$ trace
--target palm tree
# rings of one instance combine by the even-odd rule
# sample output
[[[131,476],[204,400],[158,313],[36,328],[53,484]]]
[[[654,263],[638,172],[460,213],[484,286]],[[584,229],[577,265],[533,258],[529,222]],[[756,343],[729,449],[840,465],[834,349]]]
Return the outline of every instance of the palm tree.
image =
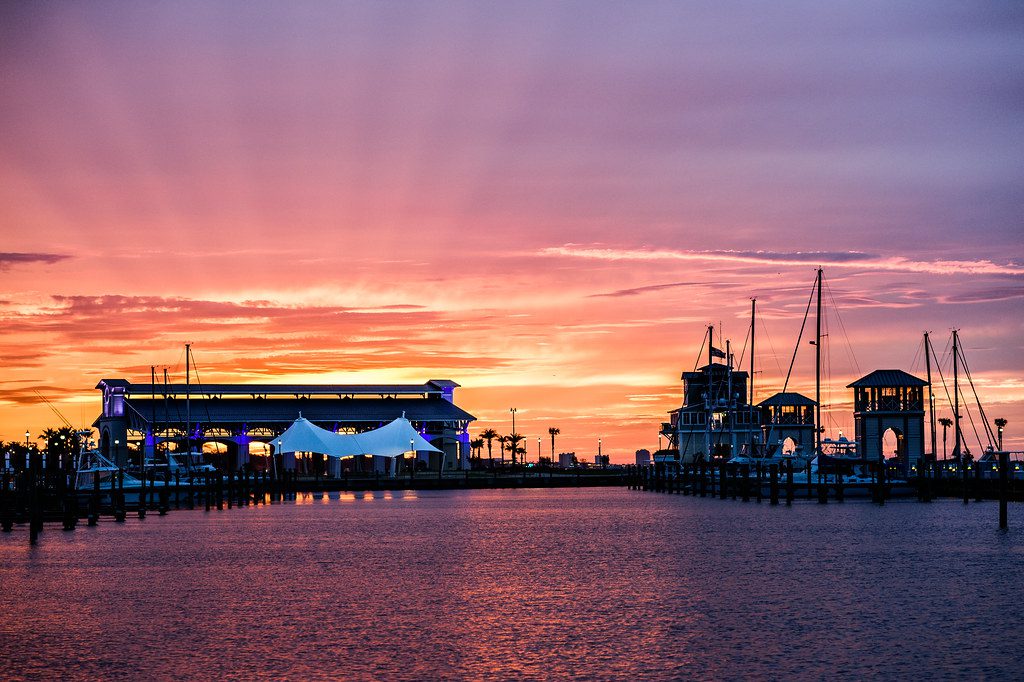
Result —
[[[515,466],[517,454],[525,454],[525,448],[520,448],[519,443],[525,439],[521,434],[513,433],[506,436],[502,439],[506,449],[510,452],[512,459],[512,465]]]
[[[499,433],[492,428],[489,428],[480,433],[480,438],[486,441],[488,449],[489,464],[493,469],[492,442],[495,439],[499,439]],[[501,459],[504,459],[503,454]]]
[[[947,436],[948,428],[952,426],[953,423],[951,418],[943,417],[938,419],[938,421],[943,428],[943,445],[944,459],[948,458],[947,457]]]
[[[484,438],[477,438],[470,441],[471,450],[476,454],[476,458],[479,463],[481,453],[484,442]]]
[[[994,421],[995,426],[997,427],[998,434],[998,448],[1001,452],[1003,449],[1003,431],[1008,422],[1005,418],[996,418]]]
[[[557,427],[550,427],[548,430],[551,440],[551,462],[553,466],[554,461],[555,439],[556,435],[560,434],[560,429]]]

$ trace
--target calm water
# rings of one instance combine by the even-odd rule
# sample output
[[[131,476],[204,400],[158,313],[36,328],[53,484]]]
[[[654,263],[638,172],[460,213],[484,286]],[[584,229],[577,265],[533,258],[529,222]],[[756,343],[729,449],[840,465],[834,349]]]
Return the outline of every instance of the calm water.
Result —
[[[37,549],[28,548],[26,529],[0,538],[0,678],[284,678],[469,679],[571,677],[595,679],[898,677],[930,676],[1002,679],[1023,676],[1024,506],[1011,506],[1011,532],[998,532],[995,503],[892,503],[880,508],[864,502],[784,507],[607,489],[311,495],[294,503],[210,512],[184,511],[67,533],[48,526]]]

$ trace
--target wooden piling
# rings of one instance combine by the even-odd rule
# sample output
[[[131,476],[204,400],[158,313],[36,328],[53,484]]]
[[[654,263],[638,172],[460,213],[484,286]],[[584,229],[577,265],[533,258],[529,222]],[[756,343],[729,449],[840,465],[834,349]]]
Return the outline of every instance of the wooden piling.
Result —
[[[777,506],[779,503],[778,472],[778,464],[771,464],[769,467],[770,493],[770,505]]]
[[[835,470],[836,489],[835,493],[836,501],[841,503],[844,502],[844,488],[843,475],[840,463],[836,462],[834,466]]]
[[[124,470],[120,469],[113,474],[116,478],[117,483],[116,498],[116,504],[114,504],[114,520],[117,522],[125,522],[127,513],[126,506],[126,498],[124,494]],[[113,484],[112,491],[113,493]]]
[[[99,519],[100,499],[100,485],[98,475],[94,474],[92,492],[90,497],[89,508],[88,525],[93,526],[97,525]]]
[[[787,463],[786,484],[786,506],[792,506],[794,499],[794,482],[793,461],[789,460]]]
[[[150,477],[149,472],[143,471],[140,476],[141,477],[137,511],[138,519],[145,519],[146,515],[148,501],[147,496],[147,479]],[[148,487],[152,490],[152,483],[150,483]]]
[[[755,496],[756,502],[761,503],[763,499],[763,493],[762,489],[763,483],[763,477],[762,464],[759,460],[755,466],[756,477],[755,484]]]
[[[727,499],[727,478],[726,465],[724,461],[719,464],[719,498],[723,500]]]
[[[742,502],[750,502],[750,465],[745,463],[742,467],[742,477],[741,481],[742,493]]]
[[[968,465],[964,460],[963,456],[961,454],[960,465],[963,502],[965,505],[969,503],[969,497],[970,493],[969,486],[969,477],[968,472],[970,467]]]
[[[973,466],[974,482],[975,502],[981,502],[983,499],[983,483],[981,475],[981,468],[982,466],[980,462],[975,462]]]
[[[1010,466],[1009,459],[1009,453],[1004,451],[999,453],[999,483],[998,487],[999,505],[999,527],[1004,530],[1008,529],[1007,507],[1008,505],[1008,482]]]
[[[13,517],[11,513],[11,495],[10,491],[11,477],[10,472],[5,469],[2,475],[2,485],[0,485],[0,528],[4,532],[11,532],[13,528]]]

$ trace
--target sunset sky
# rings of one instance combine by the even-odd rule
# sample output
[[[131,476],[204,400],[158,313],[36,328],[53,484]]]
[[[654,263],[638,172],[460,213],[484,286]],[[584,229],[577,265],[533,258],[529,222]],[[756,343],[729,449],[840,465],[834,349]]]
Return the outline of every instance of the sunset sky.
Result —
[[[848,382],[876,368],[900,368],[924,377],[921,332],[929,330],[941,355],[956,326],[988,418],[1008,418],[1006,445],[1024,450],[1024,8],[1016,2],[904,2],[900,3],[370,2],[38,2],[0,3],[0,440],[59,423],[36,393],[46,396],[75,424],[89,424],[101,410],[96,381],[113,376],[146,383],[151,364],[184,378],[183,342],[192,342],[202,381],[357,383],[458,381],[457,401],[480,419],[472,428],[508,432],[511,407],[535,457],[536,438],[559,426],[558,448],[592,459],[599,436],[614,461],[631,462],[635,448],[656,448],[659,424],[681,400],[680,372],[693,368],[707,323],[720,324],[738,352],[745,345],[751,296],[758,298],[757,400],[780,390],[818,265],[826,276],[828,436],[853,429]],[[813,349],[803,343],[790,388],[813,395]]]

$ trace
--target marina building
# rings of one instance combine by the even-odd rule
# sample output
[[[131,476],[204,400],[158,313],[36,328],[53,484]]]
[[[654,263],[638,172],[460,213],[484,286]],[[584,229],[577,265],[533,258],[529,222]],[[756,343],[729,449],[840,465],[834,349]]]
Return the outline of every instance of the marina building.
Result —
[[[432,470],[469,468],[469,424],[476,418],[455,404],[454,393],[459,384],[450,380],[431,380],[421,384],[341,385],[284,384],[135,384],[121,377],[101,380],[96,388],[102,392],[102,412],[93,425],[99,432],[99,450],[120,466],[145,454],[148,459],[165,449],[182,452],[187,449],[205,451],[223,468],[233,468],[259,463],[251,460],[272,454],[275,441],[299,416],[335,433],[359,433],[378,428],[404,415],[425,439],[442,452],[429,454]]]

